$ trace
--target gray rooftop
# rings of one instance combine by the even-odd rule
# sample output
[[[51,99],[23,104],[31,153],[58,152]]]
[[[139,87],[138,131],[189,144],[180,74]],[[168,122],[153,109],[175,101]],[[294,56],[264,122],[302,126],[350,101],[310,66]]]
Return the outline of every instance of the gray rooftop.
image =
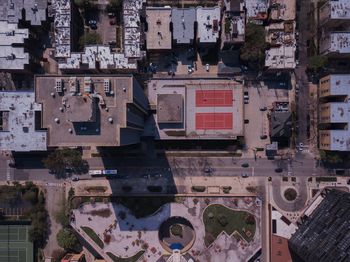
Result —
[[[183,96],[180,94],[158,94],[157,101],[157,119],[158,123],[182,123],[183,121],[183,111],[184,107],[183,100]]]
[[[46,151],[46,132],[35,130],[35,112],[41,111],[41,105],[34,102],[34,92],[0,92],[0,150],[23,151]]]
[[[350,193],[336,190],[327,190],[321,195],[325,198],[311,215],[303,220],[297,231],[292,236],[289,242],[289,247],[304,261],[317,261],[321,262],[336,261],[349,261],[350,257],[350,238],[349,234],[350,220]]]
[[[46,20],[47,0],[0,0],[0,21],[7,21],[11,23],[18,23],[18,21],[22,19],[22,8],[25,12],[26,21],[29,21],[31,25],[41,25],[41,22]]]
[[[194,8],[172,8],[172,13],[173,35],[173,39],[179,44],[190,44],[193,40],[195,36],[194,35],[194,24],[196,20],[196,9]]]
[[[12,24],[5,21],[0,21],[0,69],[17,70],[24,69],[25,64],[29,64],[29,54],[24,52],[24,47],[13,47],[12,44],[24,44],[24,40],[28,38],[28,29],[18,29],[17,24]]]
[[[291,136],[292,126],[292,122],[291,113],[289,112],[275,112],[271,114],[271,137],[274,138],[290,138]]]
[[[36,102],[42,104],[43,109],[42,126],[48,130],[48,146],[118,146],[122,144],[122,135],[123,129],[128,129],[128,123],[132,122],[136,126],[143,126],[143,118],[129,112],[127,105],[134,103],[136,94],[139,90],[136,90],[137,85],[133,77],[129,75],[120,76],[76,75],[73,79],[69,76],[37,76],[35,79],[35,96]],[[56,92],[56,80],[62,83],[62,92]],[[109,83],[109,88],[107,92],[105,86],[105,82]],[[75,81],[74,89],[71,84]]]

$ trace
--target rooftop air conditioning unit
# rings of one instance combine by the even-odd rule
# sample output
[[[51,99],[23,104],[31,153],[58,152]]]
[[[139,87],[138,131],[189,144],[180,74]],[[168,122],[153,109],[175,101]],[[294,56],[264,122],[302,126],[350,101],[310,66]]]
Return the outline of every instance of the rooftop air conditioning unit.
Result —
[[[63,86],[62,79],[58,78],[55,80],[55,89],[57,93],[59,93],[63,92]]]
[[[104,92],[106,93],[110,93],[111,89],[110,80],[108,79],[104,79]]]

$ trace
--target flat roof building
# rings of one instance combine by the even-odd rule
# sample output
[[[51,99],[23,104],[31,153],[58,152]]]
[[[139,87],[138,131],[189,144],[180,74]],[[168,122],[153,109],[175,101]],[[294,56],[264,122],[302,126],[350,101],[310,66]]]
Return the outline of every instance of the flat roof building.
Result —
[[[195,33],[194,28],[195,30],[196,14],[196,9],[194,8],[172,8],[171,13],[171,19],[173,31],[173,37],[174,41],[178,44],[191,44],[193,41],[195,37]]]
[[[261,19],[267,18],[268,2],[268,0],[245,0],[244,3],[245,1],[246,12],[247,18],[258,19],[258,20]]]
[[[24,51],[24,47],[16,47],[12,45],[24,45],[25,39],[28,39],[29,34],[27,29],[19,29],[17,24],[9,23],[6,21],[0,21],[0,70],[23,70],[28,63],[29,65],[29,54]]]
[[[145,51],[141,51],[142,43],[142,28],[140,18],[140,13],[146,0],[123,0],[123,50],[118,52],[112,51],[109,45],[89,45],[84,47],[84,52],[71,52],[71,10],[70,1],[62,0],[53,0],[55,35],[55,56],[58,60],[58,66],[60,70],[72,73],[86,72],[100,72],[127,71],[129,72],[137,70],[137,61],[141,59],[145,56]]]
[[[243,89],[242,85],[232,80],[226,79],[217,79],[213,80],[205,79],[152,79],[148,85],[148,95],[150,103],[150,107],[155,113],[149,117],[146,124],[145,135],[149,136],[153,136],[157,139],[173,140],[176,139],[235,139],[239,136],[243,136]]]
[[[295,20],[296,16],[296,0],[271,0],[270,3],[271,11],[270,16],[271,20],[280,21],[291,21]]]
[[[320,7],[319,12],[319,25],[323,27],[326,26],[332,27],[336,27],[345,24],[349,24],[350,22],[350,2],[347,0],[328,0],[324,5]]]
[[[350,32],[327,32],[321,37],[320,44],[320,53],[324,55],[339,55],[350,54]]]
[[[104,75],[76,75],[72,76],[35,76],[35,96],[36,102],[42,104],[43,111],[42,118],[42,127],[47,129],[49,147],[78,147],[76,146],[108,147],[119,146],[138,143],[144,127],[144,117],[146,116],[148,108],[148,102],[141,87],[131,75],[116,76]]]
[[[296,50],[295,27],[295,22],[289,21],[288,22],[274,23],[266,27],[267,34],[266,35],[266,42],[270,43],[270,47],[265,53],[265,65],[268,69],[272,70],[293,69],[296,67],[295,54]]]
[[[167,50],[171,49],[172,37],[170,29],[171,15],[171,7],[146,7],[146,20],[148,27],[146,34],[146,41],[148,50]]]
[[[40,104],[35,103],[35,99],[34,92],[28,91],[29,92],[13,91],[9,92],[5,91],[0,92],[0,150],[5,150],[21,152],[26,151],[47,151],[46,143],[47,140],[46,131],[36,129],[36,121],[40,120],[40,116],[42,109]]]
[[[23,19],[22,14],[23,9],[25,13],[25,20],[29,22],[31,25],[36,26],[41,25],[42,22],[46,20],[47,0],[10,0],[12,1],[4,0],[0,0],[0,21],[8,21],[9,23],[13,23],[18,24],[19,20]]]
[[[320,149],[324,150],[341,151],[350,151],[350,131],[349,127],[350,121],[350,103],[348,100],[350,93],[350,75],[338,75],[332,74],[320,79],[319,86],[319,95],[320,99],[319,108],[319,139]]]
[[[330,190],[326,189],[322,194],[323,200],[312,213],[303,217],[298,229],[289,240],[289,246],[295,254],[304,261],[317,261],[321,262],[338,261],[349,261],[350,257],[350,239],[348,230],[350,226],[350,193],[336,190]]]
[[[216,6],[217,7],[197,7],[196,10],[196,15],[197,19],[198,29],[197,36],[198,34],[198,40],[200,44],[209,44],[216,43],[219,37],[220,26],[221,16],[220,7]]]

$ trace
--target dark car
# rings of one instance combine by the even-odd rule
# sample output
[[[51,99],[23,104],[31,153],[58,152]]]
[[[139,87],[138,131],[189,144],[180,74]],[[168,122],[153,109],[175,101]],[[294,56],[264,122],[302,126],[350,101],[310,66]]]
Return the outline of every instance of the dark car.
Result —
[[[244,122],[245,124],[249,124],[249,119],[245,119]]]
[[[267,107],[262,107],[261,106],[260,111],[266,111],[267,109]]]
[[[267,139],[267,135],[262,135],[261,134],[260,139],[265,140],[263,139]]]
[[[241,175],[242,178],[246,178],[250,176],[249,175],[245,173]]]
[[[111,19],[109,22],[110,25],[116,25],[116,19]]]
[[[275,171],[277,173],[282,173],[283,171],[283,169],[281,168],[276,168]]]
[[[14,168],[16,167],[16,164],[12,162],[11,161],[8,165],[9,167]]]
[[[243,163],[241,166],[245,168],[248,168],[249,166],[249,164],[247,163]]]

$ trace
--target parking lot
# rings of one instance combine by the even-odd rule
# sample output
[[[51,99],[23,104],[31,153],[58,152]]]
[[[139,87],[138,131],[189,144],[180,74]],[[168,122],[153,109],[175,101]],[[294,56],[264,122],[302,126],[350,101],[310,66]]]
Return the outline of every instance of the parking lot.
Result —
[[[269,125],[268,114],[272,107],[273,102],[278,101],[288,101],[288,90],[280,89],[269,89],[265,86],[252,85],[248,84],[244,91],[248,92],[249,100],[248,104],[244,104],[245,124],[245,140],[248,151],[253,149],[257,147],[264,148],[266,144],[270,144],[269,133]],[[268,137],[265,139],[260,139],[264,136]]]
[[[217,75],[218,71],[218,66],[214,64],[209,64],[202,62],[200,55],[192,48],[174,48],[172,53],[166,55],[162,54],[154,54],[150,56],[150,61],[156,68],[156,76],[162,76],[170,74],[177,75],[181,75],[203,77],[212,77]]]

